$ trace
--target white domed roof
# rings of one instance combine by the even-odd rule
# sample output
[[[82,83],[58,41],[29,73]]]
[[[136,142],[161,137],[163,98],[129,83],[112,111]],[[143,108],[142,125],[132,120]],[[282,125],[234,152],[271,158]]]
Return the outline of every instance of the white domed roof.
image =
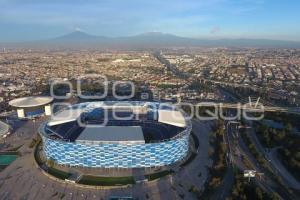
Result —
[[[49,96],[33,96],[29,97],[24,97],[16,99],[10,101],[9,104],[10,105],[14,107],[19,107],[23,108],[28,107],[35,107],[44,105],[48,104],[52,102],[54,98]]]

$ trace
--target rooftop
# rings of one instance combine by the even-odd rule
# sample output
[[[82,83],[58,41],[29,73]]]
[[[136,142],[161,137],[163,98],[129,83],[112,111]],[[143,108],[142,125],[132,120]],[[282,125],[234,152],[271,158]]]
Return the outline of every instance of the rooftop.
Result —
[[[87,127],[84,129],[76,140],[76,141],[81,142],[86,142],[91,141],[96,142],[100,141],[105,142],[119,142],[117,143],[128,142],[141,143],[141,144],[145,143],[145,142],[142,129],[140,126],[129,126],[125,127],[115,126],[104,126],[102,127]]]
[[[130,106],[124,104],[115,106],[114,102],[94,102],[88,103],[78,104],[61,111],[56,115],[47,123],[45,131],[48,135],[72,142],[91,143],[99,142],[101,141],[115,143],[129,142],[136,143],[146,143],[164,140],[174,137],[183,131],[188,125],[185,118],[181,112],[176,110],[171,110],[170,106],[157,103],[141,102],[139,103],[135,102]]]
[[[54,98],[49,96],[30,96],[28,97],[24,97],[15,99],[10,101],[9,104],[10,106],[22,108],[35,107],[44,105],[48,104],[52,102]]]

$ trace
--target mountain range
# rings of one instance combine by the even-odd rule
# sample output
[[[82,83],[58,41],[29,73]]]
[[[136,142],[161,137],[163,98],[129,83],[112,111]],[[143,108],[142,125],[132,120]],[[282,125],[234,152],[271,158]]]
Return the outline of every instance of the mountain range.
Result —
[[[96,36],[80,31],[77,31],[58,37],[52,39],[18,43],[2,43],[0,46],[9,47],[50,48],[93,49],[136,49],[159,48],[182,47],[245,47],[268,48],[300,48],[300,41],[269,40],[267,39],[200,39],[183,37],[159,32],[149,32],[133,36],[119,37],[114,37]]]

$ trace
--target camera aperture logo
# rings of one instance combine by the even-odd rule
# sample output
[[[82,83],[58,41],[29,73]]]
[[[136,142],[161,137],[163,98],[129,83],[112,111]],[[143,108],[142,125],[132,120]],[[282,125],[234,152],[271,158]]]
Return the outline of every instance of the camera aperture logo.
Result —
[[[250,97],[248,103],[242,104],[243,103],[192,102],[163,103],[163,99],[155,100],[149,99],[149,94],[142,93],[140,98],[136,98],[136,92],[138,89],[133,81],[115,81],[109,82],[107,77],[99,74],[88,74],[78,78],[75,83],[67,80],[53,80],[50,84],[50,93],[53,98],[59,100],[67,100],[75,96],[85,101],[92,101],[87,107],[87,103],[74,104],[66,102],[56,102],[51,105],[52,113],[51,118],[52,122],[59,121],[67,122],[77,120],[78,124],[83,127],[90,126],[106,126],[110,119],[117,120],[140,120],[141,115],[135,113],[144,112],[139,108],[138,110],[136,104],[137,101],[148,102],[160,102],[155,108],[150,106],[153,104],[147,104],[148,108],[146,109],[155,110],[172,110],[184,113],[185,118],[190,119],[196,119],[204,121],[215,120],[221,119],[227,121],[238,120],[242,120],[242,119],[254,121],[263,119],[265,110],[264,105],[259,101],[259,97],[256,102],[251,102]],[[59,95],[55,92],[59,86],[64,86],[68,88],[68,92],[63,95]],[[105,101],[108,99],[114,102],[113,104],[104,106],[100,102],[96,103],[95,101]],[[175,120],[180,120],[180,115],[176,114],[179,112],[171,112],[171,118]],[[93,91],[88,91],[85,85],[87,83],[92,85]],[[121,89],[126,88],[127,93],[120,93]],[[130,111],[131,114],[124,116],[124,111]],[[157,116],[157,112],[152,112]],[[98,123],[90,123],[94,121]],[[74,84],[76,88],[74,90]]]

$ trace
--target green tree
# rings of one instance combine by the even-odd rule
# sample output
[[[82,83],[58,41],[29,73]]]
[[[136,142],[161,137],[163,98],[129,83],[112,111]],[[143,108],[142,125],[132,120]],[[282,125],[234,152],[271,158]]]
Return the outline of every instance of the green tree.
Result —
[[[53,159],[51,158],[50,157],[47,161],[47,163],[46,163],[48,167],[52,168],[53,167],[55,163]]]
[[[262,200],[263,198],[263,193],[260,188],[256,187],[256,189],[255,190],[257,199]]]

